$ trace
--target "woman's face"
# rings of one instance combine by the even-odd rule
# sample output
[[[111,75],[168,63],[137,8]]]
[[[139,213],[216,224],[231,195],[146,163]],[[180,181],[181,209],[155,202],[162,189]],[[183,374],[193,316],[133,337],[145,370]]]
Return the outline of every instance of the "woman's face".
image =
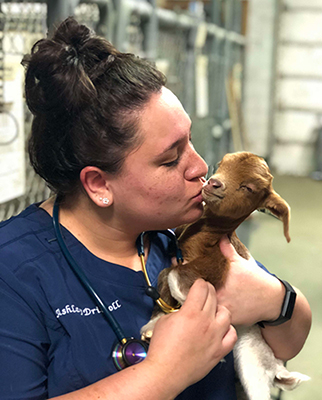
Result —
[[[113,197],[113,214],[121,223],[138,232],[146,230],[158,230],[174,227],[197,220],[203,213],[201,190],[203,183],[203,178],[206,174],[208,169],[206,164],[200,156],[195,151],[191,142],[191,121],[178,99],[170,90],[163,88],[160,94],[154,94],[140,115],[139,132],[141,145],[128,155],[123,166],[121,173],[109,180],[110,189]]]

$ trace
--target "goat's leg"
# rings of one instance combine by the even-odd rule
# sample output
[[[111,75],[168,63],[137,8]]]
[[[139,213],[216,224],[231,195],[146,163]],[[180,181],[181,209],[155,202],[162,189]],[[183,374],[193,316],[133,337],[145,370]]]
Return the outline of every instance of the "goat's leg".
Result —
[[[184,264],[172,267],[168,275],[168,285],[170,290],[171,296],[181,304],[183,304],[190,288],[197,279],[201,278],[209,282],[217,288],[218,288],[222,285],[226,278],[229,268],[227,260],[222,257],[216,268],[213,268],[215,262],[209,257],[200,256]]]
[[[174,307],[178,303],[182,305],[186,298],[187,292],[181,292],[180,285],[178,279],[177,268],[170,268],[163,270],[159,277],[158,287],[158,291],[162,299],[168,304]],[[145,325],[141,329],[141,339],[147,341],[148,341],[152,338],[155,325],[160,318],[165,314],[158,305],[155,305],[150,321]]]
[[[201,276],[191,267],[195,264],[189,263],[180,266],[178,265],[162,270],[158,279],[158,291],[162,299],[168,304],[173,307],[179,304],[182,305],[186,298],[188,291],[195,280]],[[155,325],[159,318],[165,314],[158,305],[155,305],[150,321],[141,328],[141,336],[142,340],[150,340],[152,337]],[[186,273],[190,271],[190,274]]]
[[[289,391],[294,389],[302,383],[302,382],[310,380],[310,377],[301,373],[293,371],[292,372],[288,371],[281,360],[275,360],[277,361],[276,366],[276,371],[274,380],[273,385],[274,386],[280,389]]]
[[[221,258],[221,262],[217,265],[216,271],[214,271],[212,258],[208,257],[197,257],[197,258],[185,264],[172,266],[163,270],[159,275],[158,284],[158,291],[162,299],[168,304],[174,307],[178,304],[183,304],[187,296],[189,289],[198,278],[202,278],[207,281],[208,281],[218,288],[224,282],[229,267],[227,261],[223,258]],[[158,319],[164,314],[156,304],[151,319],[146,325],[142,327],[141,332],[143,339],[149,339],[152,337],[154,327]],[[210,249],[213,254],[215,249]],[[218,249],[221,256],[220,250]]]
[[[242,329],[238,329],[238,340],[234,348],[235,367],[244,390],[249,400],[271,400],[270,390],[274,386],[287,390],[291,390],[298,386],[301,382],[310,378],[297,372],[289,372],[284,366],[282,360],[276,359],[272,350],[262,337],[259,326]]]
[[[271,398],[270,391],[274,377],[274,373],[270,369],[270,365],[273,361],[272,351],[264,341],[259,328],[257,327],[253,327],[244,330],[238,329],[238,340],[234,348],[235,368],[243,388],[247,396],[248,400],[270,400]],[[267,361],[267,366],[263,365],[266,358],[272,358]]]
[[[154,332],[155,325],[160,318],[164,315],[165,315],[163,312],[159,311],[154,317],[151,317],[150,321],[145,325],[142,327],[140,331],[141,335],[141,340],[143,340],[149,342],[153,335],[153,330]]]

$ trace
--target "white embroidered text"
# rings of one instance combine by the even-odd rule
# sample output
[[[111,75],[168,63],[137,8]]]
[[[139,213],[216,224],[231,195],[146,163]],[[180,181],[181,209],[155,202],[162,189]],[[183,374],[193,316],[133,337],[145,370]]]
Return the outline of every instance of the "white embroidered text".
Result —
[[[56,318],[59,318],[68,314],[78,314],[85,317],[101,313],[103,312],[97,307],[93,308],[82,308],[78,307],[73,304],[71,305],[65,305],[65,307],[61,309],[57,308],[55,311],[56,315]],[[118,300],[116,300],[107,307],[110,312],[114,311],[121,307],[121,305]]]

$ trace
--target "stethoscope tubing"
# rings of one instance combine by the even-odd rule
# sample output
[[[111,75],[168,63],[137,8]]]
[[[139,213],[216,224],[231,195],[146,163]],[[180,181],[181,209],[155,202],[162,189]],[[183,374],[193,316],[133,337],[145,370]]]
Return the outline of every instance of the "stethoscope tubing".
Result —
[[[80,268],[72,256],[67,248],[62,235],[61,228],[59,221],[59,202],[57,198],[56,198],[53,209],[53,224],[57,240],[61,250],[68,263],[79,280],[87,292],[102,312],[104,316],[107,320],[116,336],[119,342],[124,344],[127,340],[123,331],[121,327],[113,315],[108,309],[88,279],[86,275]]]
[[[59,223],[59,199],[57,196],[53,208],[53,223],[54,229],[59,246],[66,260],[84,288],[99,308],[110,325],[117,338],[118,341],[123,345],[134,339],[133,338],[127,339],[121,327],[110,311],[108,309],[89,280],[84,272],[79,266],[69,251],[62,236],[61,227]],[[144,258],[144,234],[156,232],[152,231],[147,231],[141,233],[138,238],[136,243],[139,257],[141,258],[143,272],[148,285],[146,293],[149,296],[157,303],[163,312],[168,313],[178,311],[178,307],[172,307],[170,306],[162,300],[156,288],[152,286],[147,273]],[[175,244],[176,256],[178,263],[183,263],[183,258],[175,233],[169,229],[157,232],[161,233],[165,235]]]

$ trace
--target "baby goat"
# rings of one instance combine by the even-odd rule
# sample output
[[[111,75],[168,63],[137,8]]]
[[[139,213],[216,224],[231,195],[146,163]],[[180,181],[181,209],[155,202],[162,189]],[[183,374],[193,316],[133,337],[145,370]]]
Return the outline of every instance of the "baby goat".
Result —
[[[272,183],[273,178],[265,161],[261,158],[249,152],[239,152],[226,155],[220,163],[217,172],[207,181],[202,190],[203,198],[206,203],[203,216],[197,222],[179,227],[176,231],[185,261],[184,265],[174,265],[162,271],[159,278],[158,287],[161,298],[171,305],[178,303],[183,304],[190,288],[196,279],[201,278],[211,283],[218,289],[224,284],[229,270],[229,263],[220,251],[219,242],[223,236],[227,234],[239,255],[248,260],[250,256],[248,250],[240,241],[235,232],[236,228],[256,209],[267,209],[283,222],[284,232],[287,241],[290,242],[289,229],[290,208],[287,203],[273,190]],[[281,360],[276,359],[271,349],[264,340],[257,325],[246,329],[238,329],[238,340],[234,348],[235,367],[244,390],[249,400],[270,400],[270,388],[274,386],[287,390],[293,389],[309,377],[296,372],[290,373],[284,366]],[[149,339],[152,335],[153,329],[156,322],[163,314],[156,305],[150,322],[142,328],[142,338]]]

